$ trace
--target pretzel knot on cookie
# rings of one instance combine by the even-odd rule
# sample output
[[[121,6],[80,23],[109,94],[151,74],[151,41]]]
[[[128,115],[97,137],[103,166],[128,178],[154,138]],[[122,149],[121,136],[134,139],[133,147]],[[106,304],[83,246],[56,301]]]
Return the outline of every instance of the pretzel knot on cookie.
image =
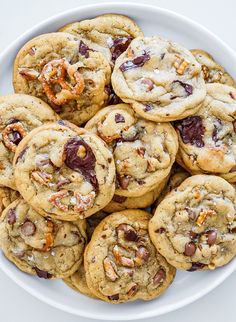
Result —
[[[61,105],[65,104],[68,100],[77,99],[83,91],[85,86],[83,77],[78,71],[74,69],[72,65],[64,58],[62,59],[56,59],[51,61],[44,66],[38,79],[42,83],[43,89],[48,98],[50,102],[56,105]],[[59,92],[55,93],[54,94],[55,86],[58,85],[62,88]],[[69,81],[65,79],[69,79]]]
[[[17,146],[22,139],[23,137],[27,135],[27,131],[25,130],[20,122],[15,122],[17,123],[13,123],[6,126],[2,133],[2,139],[6,147],[12,151],[13,152],[15,152],[17,147]]]

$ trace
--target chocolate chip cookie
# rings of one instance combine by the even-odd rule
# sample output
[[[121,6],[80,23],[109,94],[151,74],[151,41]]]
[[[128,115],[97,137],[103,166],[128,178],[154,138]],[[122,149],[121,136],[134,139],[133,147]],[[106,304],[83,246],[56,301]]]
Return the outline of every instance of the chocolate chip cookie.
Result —
[[[72,222],[66,222],[45,218],[41,216],[28,204],[22,199],[18,199],[9,205],[3,212],[0,223],[0,244],[5,256],[19,268],[26,273],[33,274],[45,279],[54,278],[62,278],[72,275],[79,267],[83,258],[83,253],[86,241],[86,225],[85,220],[80,220]]]
[[[172,126],[168,123],[155,123],[141,118],[132,110],[128,104],[117,104],[119,105],[108,106],[100,111],[86,124],[85,128],[100,136],[106,142],[113,153],[116,167],[117,177],[117,184],[116,195],[128,197],[139,197],[150,191],[154,190],[168,175],[174,162],[178,147],[176,134]]]
[[[137,210],[127,210],[110,215],[103,220],[97,227],[94,232],[91,240],[86,249],[84,258],[87,283],[92,292],[99,298],[110,303],[116,304],[139,299],[146,300],[150,300],[157,297],[166,290],[173,280],[175,273],[175,269],[167,263],[165,259],[157,252],[150,240],[148,233],[148,222],[151,216],[145,211]]]
[[[14,201],[20,197],[18,196],[20,196],[18,192],[7,187],[1,186],[0,187],[0,216],[5,208]]]
[[[78,128],[74,125],[65,121],[57,121],[59,122],[40,127],[34,130],[26,137],[22,140],[17,149],[14,160],[15,176],[17,188],[27,202],[38,212],[44,216],[62,220],[73,220],[87,217],[95,213],[101,209],[112,199],[115,188],[115,168],[112,155],[105,144],[100,138],[86,130]]]
[[[128,197],[116,195],[115,194],[110,202],[103,210],[109,213],[120,211],[127,209],[133,209],[146,208],[152,205],[158,197],[162,192],[168,180],[169,176],[167,176],[155,189],[146,193],[142,196],[138,197]]]
[[[55,121],[59,118],[46,103],[39,99],[28,95],[18,94],[14,94],[12,95],[4,96],[0,97],[0,131],[1,135],[0,148],[0,185],[8,186],[13,189],[16,189],[12,166],[12,162],[17,146],[24,136],[25,136],[33,129],[44,124]]]
[[[114,65],[115,61],[127,48],[131,41],[135,38],[139,36],[143,36],[142,32],[136,23],[131,19],[125,16],[117,14],[105,14],[95,18],[78,22],[74,22],[63,27],[59,31],[70,33],[76,36],[84,37],[89,43],[90,47],[104,54],[105,56],[112,66]]]
[[[216,62],[210,54],[205,51],[198,49],[192,49],[191,52],[199,63],[201,64],[205,82],[208,83],[221,83],[226,85],[233,86],[235,87],[236,85],[233,79],[226,71],[223,67]]]
[[[166,122],[181,119],[193,114],[198,110],[206,95],[206,89],[200,64],[196,60],[190,51],[180,45],[157,36],[153,37],[139,37],[133,40],[126,51],[117,58],[112,76],[112,84],[115,92],[124,102],[132,104],[133,109],[144,118],[158,122]]]
[[[110,66],[106,59],[101,53],[91,50],[83,40],[78,37],[65,33],[49,33],[37,37],[31,40],[23,46],[17,55],[14,65],[13,85],[16,92],[30,94],[40,98],[47,102],[52,108],[64,118],[68,118],[78,125],[82,124],[90,118],[107,102],[108,95],[104,88],[110,83]]]
[[[169,263],[177,268],[190,271],[212,269],[225,265],[236,255],[236,196],[235,189],[224,179],[216,176],[204,175],[198,175],[187,178],[178,188],[171,191],[158,206],[154,215],[150,221],[149,226],[149,231],[152,242]]]
[[[178,134],[180,147],[178,154],[177,161],[184,165],[192,174],[205,173],[217,174],[231,182],[236,182],[236,151],[235,147],[236,141],[236,89],[229,86],[215,83],[213,84],[207,84],[207,95],[200,110],[195,114],[175,123]]]

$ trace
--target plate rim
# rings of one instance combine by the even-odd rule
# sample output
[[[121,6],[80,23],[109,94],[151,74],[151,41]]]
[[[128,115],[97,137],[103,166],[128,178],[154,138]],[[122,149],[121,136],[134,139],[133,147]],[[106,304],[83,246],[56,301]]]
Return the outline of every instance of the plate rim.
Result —
[[[28,29],[8,45],[0,54],[0,61],[6,57],[14,48],[27,39],[30,35],[49,23],[52,23],[79,10],[94,10],[99,9],[101,10],[107,8],[107,4],[111,6],[111,11],[118,9],[124,6],[131,8],[150,9],[168,15],[191,25],[207,34],[227,50],[236,60],[236,54],[233,49],[218,36],[207,28],[199,23],[181,14],[154,4],[133,3],[125,1],[105,2],[89,4],[82,4],[71,9],[60,12],[45,19]],[[10,269],[0,260],[0,269],[13,281],[24,290],[42,302],[60,310],[79,316],[96,320],[117,321],[122,320],[117,316],[113,316],[111,317],[102,313],[97,316],[95,314],[88,311],[79,311],[81,310],[72,308],[67,305],[60,304],[55,300],[44,296],[32,287],[23,282],[19,277],[15,276],[14,272]],[[181,308],[195,301],[204,296],[218,286],[236,270],[236,259],[223,273],[208,286],[186,299],[181,300],[158,312],[154,309],[146,311],[142,314],[136,315],[135,314],[127,316],[126,320],[128,321],[154,317],[168,313]]]

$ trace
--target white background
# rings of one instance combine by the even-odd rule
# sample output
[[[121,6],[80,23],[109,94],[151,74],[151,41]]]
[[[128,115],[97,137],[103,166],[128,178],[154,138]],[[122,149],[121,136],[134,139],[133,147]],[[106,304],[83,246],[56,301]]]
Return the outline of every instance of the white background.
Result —
[[[0,10],[0,52],[18,36],[29,28],[46,18],[63,11],[83,4],[103,2],[107,2],[108,6],[111,1],[87,0],[2,0]],[[126,0],[132,2],[151,3],[180,13],[201,23],[219,36],[226,42],[236,51],[235,24],[236,0],[199,0],[195,1],[187,0]],[[0,322],[92,322],[92,320],[77,317],[57,310],[40,302],[28,294],[7,277],[0,270]],[[223,284],[200,300],[184,308],[160,317],[146,320],[148,322],[223,322],[236,322],[236,302],[235,298],[236,288],[236,272],[223,283]],[[87,308],[92,311],[92,306]]]

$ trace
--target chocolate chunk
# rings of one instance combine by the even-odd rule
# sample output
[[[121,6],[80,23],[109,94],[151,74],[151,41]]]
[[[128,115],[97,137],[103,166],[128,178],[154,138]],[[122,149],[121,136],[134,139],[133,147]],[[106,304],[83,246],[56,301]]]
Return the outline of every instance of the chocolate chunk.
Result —
[[[22,159],[24,155],[29,148],[30,147],[27,147],[21,151],[18,156],[16,160],[16,163],[18,163],[18,161]]]
[[[202,120],[200,116],[191,116],[182,120],[175,122],[175,127],[178,129],[182,139],[185,144],[189,143],[196,146],[200,148],[204,146],[203,136],[205,131]]]
[[[99,187],[95,172],[95,167],[96,159],[94,154],[92,150],[86,142],[81,138],[77,136],[68,140],[64,147],[65,159],[65,164],[71,169],[82,174],[91,184],[96,192],[98,192]],[[84,147],[86,152],[84,157],[83,158],[78,156],[78,150],[80,146]]]
[[[189,242],[185,244],[185,248],[184,255],[189,256],[193,256],[196,250],[196,246],[194,242]]]
[[[21,233],[26,236],[30,236],[34,235],[35,231],[36,231],[36,227],[34,223],[29,220],[27,220],[22,224],[21,229]]]
[[[111,85],[110,84],[105,86],[105,91],[109,97],[108,101],[108,105],[115,105],[121,103],[122,101],[115,93]]]
[[[166,229],[162,227],[158,228],[160,229],[155,230],[156,233],[160,233],[161,234],[166,232]]]
[[[233,127],[235,134],[236,132],[236,120],[235,120],[231,123],[233,123]]]
[[[204,268],[205,266],[205,264],[198,262],[192,262],[192,264],[191,268],[187,271],[192,272],[198,270],[200,270]]]
[[[192,95],[193,91],[193,86],[189,84],[183,82],[179,80],[175,80],[175,81],[172,82],[175,83],[179,83],[184,89],[187,95],[188,96]]]
[[[145,181],[140,179],[138,179],[136,180],[139,185],[144,185],[145,183]]]
[[[89,56],[89,47],[81,40],[80,39],[79,48],[79,53],[85,57],[86,58],[90,57]]]
[[[199,236],[200,235],[192,231],[189,231],[189,236],[191,240],[196,240]]]
[[[160,56],[161,60],[163,60],[165,56],[165,53],[162,53]]]
[[[162,269],[160,269],[155,275],[153,278],[153,280],[154,284],[158,284],[164,280],[166,276],[166,272]]]
[[[236,165],[232,167],[229,172],[231,173],[236,171]]]
[[[132,37],[119,37],[115,39],[114,39],[112,47],[111,46],[110,50],[112,54],[112,62],[114,63],[119,56],[126,50],[133,39]]]
[[[33,269],[34,269],[36,273],[39,278],[50,279],[52,276],[52,274],[51,274],[46,271],[40,269],[36,267],[33,267]]]
[[[217,237],[217,231],[215,230],[210,230],[206,231],[207,242],[210,247],[212,245],[215,244]]]
[[[125,123],[125,119],[124,116],[118,113],[116,113],[115,116],[115,122],[118,123]]]
[[[152,106],[148,104],[146,104],[144,110],[146,112],[147,112],[153,109],[153,106]]]
[[[150,256],[150,252],[143,246],[139,246],[141,247],[138,247],[138,249],[136,253],[136,256],[144,260],[145,261],[147,261],[148,260]]]
[[[118,203],[122,203],[126,201],[127,197],[123,196],[114,195],[112,199],[113,201]]]
[[[128,292],[128,296],[133,296],[138,292],[139,288],[138,284],[134,284],[130,289]]]
[[[14,119],[10,119],[7,123],[7,125],[16,123],[21,122],[17,119],[13,118]]]
[[[22,139],[22,138],[19,132],[15,131],[13,131],[13,132],[9,134],[9,138],[12,143],[16,145],[18,145]]]
[[[131,241],[135,242],[138,241],[139,238],[137,234],[134,230],[130,229],[126,230],[124,232],[124,237],[127,241]]]
[[[7,217],[7,220],[8,224],[13,225],[16,221],[16,216],[15,209],[9,209]]]
[[[188,213],[189,217],[191,220],[195,220],[196,216],[196,213],[191,209],[187,207],[185,209]]]
[[[215,143],[216,142],[219,140],[217,135],[218,133],[216,125],[214,125],[214,129],[212,133],[212,139]]]
[[[114,301],[119,300],[119,294],[115,294],[107,297],[109,298],[107,299]]]
[[[65,126],[67,126],[66,122],[63,120],[59,120],[57,123],[60,125]]]
[[[119,185],[122,189],[127,189],[130,181],[130,177],[128,176],[121,176],[118,174],[117,173],[117,178]]]
[[[124,62],[119,68],[122,72],[124,72],[128,70],[144,66],[145,63],[151,58],[149,54],[145,53],[142,55],[137,57],[132,60]]]
[[[229,92],[230,97],[235,100],[235,98],[232,92]]]

